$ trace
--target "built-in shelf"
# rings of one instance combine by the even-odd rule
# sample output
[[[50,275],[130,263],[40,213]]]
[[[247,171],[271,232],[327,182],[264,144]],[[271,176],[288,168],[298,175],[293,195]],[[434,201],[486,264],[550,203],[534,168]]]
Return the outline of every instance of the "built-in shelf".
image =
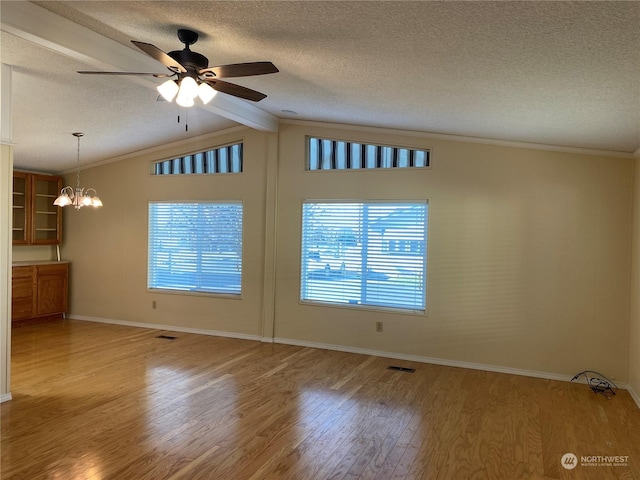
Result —
[[[53,201],[58,195],[62,182],[62,178],[58,176],[47,175],[14,171],[13,178],[13,233],[13,245],[52,245],[59,244],[61,240],[61,231],[62,213],[60,207],[53,205]]]

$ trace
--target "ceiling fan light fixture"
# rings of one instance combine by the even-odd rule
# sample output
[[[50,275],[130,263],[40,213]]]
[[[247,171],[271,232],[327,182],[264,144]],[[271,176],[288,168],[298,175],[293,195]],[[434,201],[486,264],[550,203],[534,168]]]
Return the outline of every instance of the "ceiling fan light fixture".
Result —
[[[178,94],[176,101],[177,104],[182,107],[190,107],[194,106],[194,100],[193,98]]]
[[[194,106],[194,100],[198,95],[198,85],[195,79],[189,76],[185,76],[181,81],[179,90],[177,96],[176,101],[179,105],[184,106]]]
[[[203,82],[198,87],[198,95],[203,103],[205,105],[209,103],[216,95],[217,91],[207,84]]]
[[[171,102],[177,94],[179,90],[179,87],[175,81],[170,79],[160,85],[156,87],[156,88],[159,93],[167,102]]]

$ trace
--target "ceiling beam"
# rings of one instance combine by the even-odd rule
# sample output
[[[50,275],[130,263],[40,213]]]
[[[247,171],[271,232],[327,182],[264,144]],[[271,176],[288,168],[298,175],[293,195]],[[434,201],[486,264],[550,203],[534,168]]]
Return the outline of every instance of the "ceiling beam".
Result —
[[[26,1],[1,2],[1,30],[81,62],[97,70],[114,71],[146,71],[163,73],[162,67],[154,60],[140,51],[122,44],[36,5]],[[246,101],[227,95],[218,95],[207,105],[197,107],[258,130],[274,132],[278,131],[278,118]],[[149,88],[154,88],[158,85],[158,81],[149,77],[128,76],[124,78]]]

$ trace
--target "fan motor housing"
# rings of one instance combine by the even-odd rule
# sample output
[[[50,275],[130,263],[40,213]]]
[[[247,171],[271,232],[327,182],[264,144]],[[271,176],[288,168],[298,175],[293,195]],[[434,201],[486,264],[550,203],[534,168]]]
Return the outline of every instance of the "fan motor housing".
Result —
[[[203,69],[208,67],[208,58],[196,52],[194,52],[188,49],[179,50],[170,52],[169,51],[168,55],[182,65],[187,68],[193,68],[197,70]]]

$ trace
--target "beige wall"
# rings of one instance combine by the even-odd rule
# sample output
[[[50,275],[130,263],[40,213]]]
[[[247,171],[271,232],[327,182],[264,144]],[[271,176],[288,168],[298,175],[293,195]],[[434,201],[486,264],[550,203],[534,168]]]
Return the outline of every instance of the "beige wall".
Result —
[[[570,375],[584,369],[595,369],[619,379],[627,378],[627,334],[632,182],[632,160],[437,140],[380,131],[359,131],[282,124],[280,136],[279,194],[275,337],[427,357]],[[355,199],[428,199],[430,204],[428,259],[428,315],[406,315],[364,310],[303,305],[299,303],[299,259],[301,205],[302,199]],[[339,172],[303,172],[306,134],[379,143],[433,148],[433,167],[428,170]],[[384,333],[375,333],[375,321],[384,321]]]
[[[71,261],[71,313],[81,316],[186,327],[261,337],[275,336],[278,340],[324,344],[571,376],[582,369],[596,369],[625,383],[628,377],[628,339],[631,214],[633,178],[633,160],[451,141],[394,131],[282,123],[279,136],[248,130],[223,135],[202,144],[160,151],[82,171],[82,185],[96,187],[106,206],[99,210],[65,211],[63,258]],[[300,225],[302,199],[426,199],[430,200],[428,290],[428,315],[418,315],[304,305],[299,303]],[[146,292],[147,222],[148,200],[242,199],[245,206],[243,294],[242,300],[150,293]],[[307,134],[430,148],[433,152],[433,168],[419,171],[304,172],[305,138]],[[242,138],[245,142],[245,174],[220,176],[151,177],[148,162]],[[374,322],[384,321],[384,333],[375,333]],[[157,300],[158,310],[151,309],[151,300]]]
[[[47,245],[43,246],[37,245],[17,245],[12,247],[13,262],[24,261],[55,260],[57,255],[55,246],[51,246]]]
[[[632,388],[636,396],[636,400],[640,405],[640,159],[635,159],[635,165],[633,211],[632,263],[631,288],[631,301],[629,335],[629,384]]]
[[[81,185],[96,188],[105,206],[99,209],[82,209],[78,211],[68,208],[64,211],[64,243],[61,257],[71,261],[70,288],[70,310],[72,314],[113,320],[184,326],[189,328],[232,332],[247,335],[259,335],[261,331],[264,228],[265,173],[267,162],[267,134],[244,129],[183,147],[176,147],[86,170],[81,173]],[[147,230],[148,202],[156,200],[242,200],[244,205],[243,272],[243,291],[241,300],[218,297],[153,293],[147,292]],[[168,158],[234,141],[244,139],[244,174],[185,176],[153,176],[149,174],[151,160]],[[154,299],[158,309],[151,309]]]
[[[11,296],[11,235],[12,216],[11,209],[13,184],[12,179],[13,166],[12,147],[3,143],[0,147],[0,401],[8,400],[10,396],[10,355],[11,347],[10,330],[11,304],[10,300]]]

